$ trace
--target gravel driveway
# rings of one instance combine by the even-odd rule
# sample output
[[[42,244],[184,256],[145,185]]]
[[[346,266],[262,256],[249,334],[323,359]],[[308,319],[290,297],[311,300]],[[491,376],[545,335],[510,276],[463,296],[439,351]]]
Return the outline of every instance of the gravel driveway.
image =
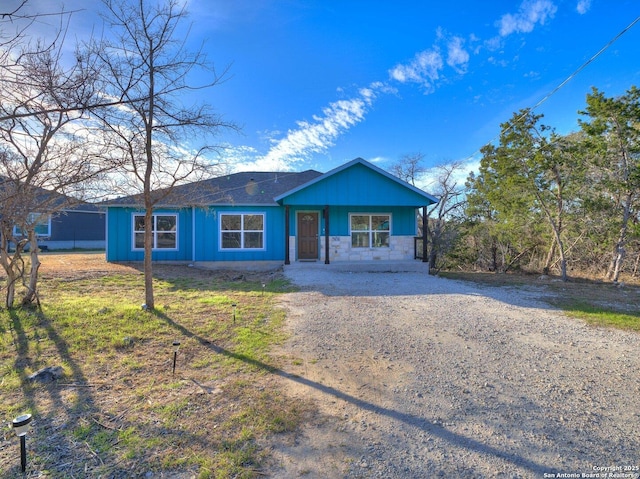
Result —
[[[320,409],[297,438],[274,444],[272,477],[336,478],[523,477],[638,477],[640,472],[640,344],[637,334],[589,327],[580,321],[567,318],[538,300],[543,290],[483,287],[434,277],[418,272],[350,271],[317,264],[287,267],[284,272],[302,291],[285,295],[282,302],[287,311],[291,338],[282,348],[290,360],[282,383],[292,396],[313,399]]]

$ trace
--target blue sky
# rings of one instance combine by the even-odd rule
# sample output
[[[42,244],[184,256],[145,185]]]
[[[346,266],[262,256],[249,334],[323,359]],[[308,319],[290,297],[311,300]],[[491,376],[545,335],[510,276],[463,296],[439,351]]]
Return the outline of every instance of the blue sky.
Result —
[[[640,3],[636,0],[540,0],[479,2],[475,0],[441,2],[356,0],[190,0],[193,45],[203,42],[209,58],[220,69],[230,66],[228,80],[206,92],[206,101],[229,120],[242,125],[242,134],[227,132],[215,139],[226,146],[221,157],[237,170],[301,170],[313,168],[323,172],[359,156],[386,169],[406,154],[423,153],[427,167],[461,160],[474,167],[481,147],[497,137],[500,123],[508,120],[516,110],[535,105],[637,18],[640,14]],[[584,108],[586,95],[594,85],[609,96],[620,95],[633,85],[640,85],[640,21],[535,111],[545,115],[543,122],[565,133],[577,129],[578,110]],[[92,2],[73,0],[65,2],[66,8],[86,8],[84,15],[92,13]]]
[[[499,124],[509,119],[514,111],[537,103],[640,15],[640,2],[616,0],[454,1],[447,2],[329,1],[266,1],[244,0],[212,2],[192,0],[190,7],[195,19],[194,35],[209,37],[210,58],[220,65],[231,64],[231,79],[211,92],[210,101],[229,118],[244,125],[243,136],[227,137],[245,168],[270,169],[317,169],[323,172],[357,156],[387,167],[405,154],[423,153],[428,165],[477,159],[477,151],[499,133]],[[636,25],[537,110],[545,115],[544,121],[564,132],[576,129],[577,111],[585,106],[585,96],[594,85],[609,95],[617,95],[640,82],[640,24]]]

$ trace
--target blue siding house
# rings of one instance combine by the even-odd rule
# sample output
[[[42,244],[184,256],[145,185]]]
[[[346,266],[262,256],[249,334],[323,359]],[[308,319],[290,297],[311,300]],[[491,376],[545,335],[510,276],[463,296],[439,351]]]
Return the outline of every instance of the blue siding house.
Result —
[[[183,262],[222,267],[260,264],[279,265],[300,261],[363,261],[372,260],[401,261],[415,258],[414,242],[417,232],[417,210],[437,202],[436,198],[380,169],[363,159],[358,158],[324,174],[313,170],[295,173],[287,172],[260,172],[238,173],[176,187],[154,210],[153,236],[154,242],[153,261]],[[134,196],[116,199],[107,206],[107,232],[106,255],[108,261],[143,261],[144,212],[140,208],[140,199]]]

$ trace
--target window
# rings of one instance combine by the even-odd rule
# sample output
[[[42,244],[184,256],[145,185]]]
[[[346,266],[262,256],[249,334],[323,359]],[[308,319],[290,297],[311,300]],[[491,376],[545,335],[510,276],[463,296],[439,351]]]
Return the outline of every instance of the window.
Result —
[[[264,214],[261,213],[257,214],[254,213],[250,214],[220,214],[221,245],[221,249],[264,249]]]
[[[26,228],[35,228],[35,233],[37,237],[49,237],[51,234],[51,219],[50,215],[39,213],[29,213],[26,222]],[[23,231],[19,226],[14,226],[13,234],[17,237],[27,237],[27,231]]]
[[[177,215],[158,215],[152,215],[153,249],[177,249]],[[144,249],[144,244],[145,220],[144,215],[134,215],[133,221],[134,223],[134,249]]]
[[[390,215],[374,215],[352,214],[350,217],[351,239],[352,247],[378,248],[389,246],[390,226]]]

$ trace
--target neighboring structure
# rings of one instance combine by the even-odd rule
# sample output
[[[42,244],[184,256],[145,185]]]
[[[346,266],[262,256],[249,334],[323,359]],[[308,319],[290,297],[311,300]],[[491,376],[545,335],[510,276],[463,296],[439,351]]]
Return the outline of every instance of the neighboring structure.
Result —
[[[42,228],[37,230],[39,238],[38,243],[40,249],[44,246],[49,250],[74,249],[105,249],[106,214],[104,209],[89,203],[82,203],[72,207],[68,208],[50,215],[45,215]]]
[[[29,222],[36,225],[35,229],[38,240],[38,246],[42,250],[75,249],[105,249],[105,231],[106,215],[105,208],[90,203],[82,202],[67,196],[41,188],[34,188],[37,194],[33,203],[41,206],[33,208],[37,210],[29,213]],[[18,226],[13,226],[13,237],[18,240],[23,239],[23,234]],[[0,188],[5,188],[8,183],[4,179],[0,179]],[[0,211],[0,219],[4,212]]]
[[[288,264],[293,261],[324,261],[411,260],[415,258],[414,241],[417,231],[417,210],[437,202],[436,198],[404,182],[362,159],[358,158],[325,174],[310,170],[298,173],[239,173],[176,187],[154,210],[154,260],[199,263],[215,262],[217,266],[229,266],[238,262]],[[107,233],[106,256],[108,261],[141,261],[143,257],[144,211],[140,209],[140,197],[134,196],[111,201],[107,206]]]

